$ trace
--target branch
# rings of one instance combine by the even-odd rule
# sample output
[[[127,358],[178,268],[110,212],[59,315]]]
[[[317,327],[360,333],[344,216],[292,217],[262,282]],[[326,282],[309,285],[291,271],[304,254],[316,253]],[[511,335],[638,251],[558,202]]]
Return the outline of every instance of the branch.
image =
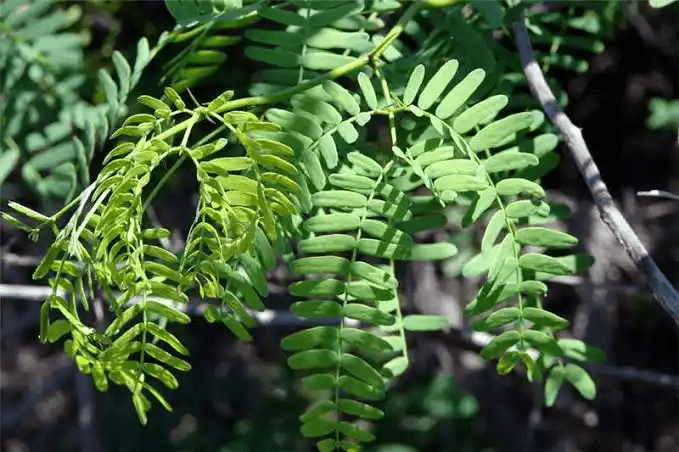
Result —
[[[679,325],[679,295],[652,259],[636,234],[615,205],[612,197],[605,184],[584,140],[581,129],[574,125],[558,104],[535,58],[523,17],[513,24],[516,45],[519,51],[523,68],[531,90],[540,103],[551,120],[558,128],[564,137],[573,158],[591,193],[599,211],[602,221],[606,224],[635,264],[640,272],[644,274],[647,282],[655,298]]]

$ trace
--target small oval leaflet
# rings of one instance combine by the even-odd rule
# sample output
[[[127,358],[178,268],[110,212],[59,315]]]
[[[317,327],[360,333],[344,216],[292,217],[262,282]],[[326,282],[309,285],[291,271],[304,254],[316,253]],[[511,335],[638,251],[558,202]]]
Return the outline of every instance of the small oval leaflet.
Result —
[[[288,366],[294,370],[321,368],[326,368],[335,365],[337,361],[337,354],[331,350],[306,350],[294,354],[287,359]]]
[[[487,359],[491,359],[496,357],[501,354],[510,347],[519,342],[520,336],[517,331],[506,331],[493,339],[482,349],[481,356]]]
[[[524,310],[524,319],[531,321],[539,327],[546,327],[552,329],[562,329],[568,327],[569,321],[557,315],[545,310],[531,307],[526,307]]]
[[[553,257],[535,253],[523,254],[519,259],[519,266],[526,269],[547,273],[554,275],[567,275],[573,273],[571,269],[565,264]]]
[[[532,154],[521,152],[507,151],[503,151],[492,156],[488,159],[484,161],[484,166],[487,172],[491,173],[498,172],[516,170],[522,169],[531,166],[537,165],[539,161],[538,157]]]
[[[496,190],[499,195],[517,195],[521,193],[526,193],[534,196],[543,197],[545,196],[544,189],[538,184],[534,182],[519,178],[507,178],[509,179],[504,179],[497,183]]]
[[[445,316],[438,315],[415,314],[417,315],[408,315],[403,318],[403,328],[410,331],[439,331],[448,328],[450,324],[448,319]]]
[[[304,350],[313,348],[318,346],[333,347],[338,337],[338,328],[331,326],[318,326],[299,331],[287,336],[281,341],[281,345],[284,350]]]
[[[515,237],[518,242],[524,245],[528,245],[541,246],[551,248],[568,248],[577,245],[578,240],[572,235],[546,228],[540,227],[527,227],[521,229],[516,232]]]
[[[324,279],[322,280],[312,280],[296,282],[289,286],[289,290],[292,295],[304,297],[330,297],[339,295],[345,292],[345,282],[334,279]]]
[[[543,332],[534,330],[524,330],[521,337],[527,342],[535,347],[543,353],[547,353],[553,356],[563,356],[564,352],[553,337]]]
[[[409,78],[405,89],[403,95],[403,101],[405,105],[411,104],[415,98],[418,92],[424,78],[425,72],[425,68],[423,64],[418,64],[411,73]]]
[[[446,62],[441,67],[432,77],[422,91],[418,100],[418,107],[426,111],[438,98],[443,92],[454,76],[457,70],[459,65],[458,61],[453,59]]]
[[[337,302],[328,300],[312,300],[308,301],[301,301],[293,304],[290,309],[293,314],[300,317],[319,318],[326,318],[339,317],[341,313],[342,309],[340,305]]]

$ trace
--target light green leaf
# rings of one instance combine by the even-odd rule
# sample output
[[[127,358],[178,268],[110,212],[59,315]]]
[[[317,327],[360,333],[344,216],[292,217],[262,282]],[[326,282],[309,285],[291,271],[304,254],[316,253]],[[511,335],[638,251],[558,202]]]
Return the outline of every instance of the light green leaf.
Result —
[[[376,325],[384,325],[386,326],[394,324],[395,319],[392,315],[371,307],[358,303],[348,303],[344,308],[343,312],[346,317]]]
[[[545,404],[550,407],[554,405],[563,382],[565,374],[563,366],[559,365],[553,368],[550,372],[545,382]]]
[[[577,238],[573,237],[572,235],[550,229],[539,227],[527,227],[521,229],[516,232],[515,237],[518,242],[524,245],[529,245],[546,247],[551,248],[567,248],[576,246],[578,242]]]
[[[301,240],[298,245],[298,249],[306,253],[322,253],[339,252],[353,250],[357,245],[355,238],[349,235],[337,234],[327,234],[308,239]]]
[[[472,138],[469,143],[472,149],[477,152],[492,148],[509,136],[521,130],[529,127],[533,120],[533,114],[528,112],[514,114],[493,122],[486,126],[475,135]]]
[[[314,193],[311,198],[315,207],[347,208],[351,209],[356,208],[365,207],[368,201],[366,196],[355,192],[344,190],[330,190]]]
[[[506,171],[518,170],[539,164],[539,158],[533,154],[510,151],[504,151],[494,155],[483,162],[486,171],[490,173]]]
[[[320,215],[311,218],[305,222],[305,227],[308,231],[315,232],[328,232],[351,231],[355,230],[359,227],[361,220],[358,215],[346,213],[332,213],[334,214]]]
[[[465,174],[451,174],[453,175],[444,176],[434,181],[434,186],[437,190],[442,191],[449,190],[457,192],[470,191],[474,191],[478,192],[488,187],[488,181],[482,177]]]
[[[497,310],[484,319],[474,324],[473,328],[478,331],[488,331],[510,323],[520,319],[521,313],[517,307],[509,307]]]
[[[418,100],[418,107],[424,110],[426,110],[433,105],[433,104],[443,92],[454,76],[458,68],[459,64],[457,60],[450,60],[443,64],[440,68],[429,81],[422,91]]]
[[[564,368],[564,376],[578,391],[585,399],[592,400],[596,397],[596,386],[594,382],[586,371],[586,370],[581,367],[571,363],[567,363]]]
[[[409,78],[405,89],[403,95],[403,101],[405,105],[410,105],[414,100],[419,90],[425,75],[425,68],[423,64],[418,64],[411,73]]]
[[[452,115],[462,106],[468,101],[471,96],[481,84],[485,78],[486,74],[484,70],[479,68],[474,70],[465,76],[465,78],[449,91],[438,106],[435,112],[436,116],[442,119],[446,119]]]
[[[553,337],[543,332],[534,330],[524,330],[522,333],[522,339],[538,349],[540,352],[549,354],[553,356],[563,356],[564,352]]]
[[[525,179],[515,178],[507,178],[509,179],[504,179],[497,183],[496,190],[499,195],[509,196],[510,195],[517,195],[521,193],[527,193],[534,196],[544,197],[545,193],[542,187],[538,184]]]
[[[335,256],[317,256],[315,257],[311,257],[301,258],[294,261],[291,266],[292,271],[299,274],[320,274],[331,273],[335,274],[348,275],[351,264],[349,260],[343,257]]]
[[[358,82],[364,98],[369,107],[374,110],[378,108],[378,104],[376,94],[372,83],[369,78],[365,73],[361,72],[358,76]]]
[[[519,266],[525,269],[547,273],[553,275],[565,275],[572,274],[572,270],[565,264],[553,257],[535,253],[523,254],[519,259]]]
[[[440,315],[433,315],[418,314],[414,315],[408,315],[403,318],[403,328],[409,331],[436,331],[443,330],[449,327],[450,325],[448,318]]]
[[[459,133],[464,134],[468,132],[478,125],[486,123],[494,118],[508,103],[508,98],[504,95],[495,95],[484,100],[478,103],[466,110],[456,117],[452,127]]]
[[[579,339],[566,338],[558,340],[558,344],[564,351],[566,357],[576,360],[585,362],[601,363],[605,362],[605,356],[602,350],[588,345]]]
[[[458,252],[457,248],[453,243],[441,242],[440,243],[422,244],[416,244],[411,247],[407,255],[403,257],[404,260],[415,261],[426,261],[443,260],[455,256]]]

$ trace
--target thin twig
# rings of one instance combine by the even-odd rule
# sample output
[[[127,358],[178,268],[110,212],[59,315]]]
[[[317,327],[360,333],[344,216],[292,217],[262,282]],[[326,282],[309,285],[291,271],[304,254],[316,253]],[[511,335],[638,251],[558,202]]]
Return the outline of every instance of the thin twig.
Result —
[[[606,186],[584,140],[581,129],[574,125],[558,104],[554,95],[547,83],[539,65],[536,61],[523,17],[513,24],[516,44],[519,51],[524,72],[532,92],[543,107],[546,113],[564,136],[569,149],[596,203],[602,221],[607,225],[641,273],[645,275],[647,282],[655,298],[677,323],[679,323],[679,295],[652,259],[636,234],[616,206],[611,195]]]

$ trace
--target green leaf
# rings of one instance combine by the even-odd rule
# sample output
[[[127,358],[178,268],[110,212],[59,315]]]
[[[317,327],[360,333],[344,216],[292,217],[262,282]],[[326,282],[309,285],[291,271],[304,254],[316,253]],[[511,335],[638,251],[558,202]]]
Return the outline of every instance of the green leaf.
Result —
[[[145,373],[159,380],[166,386],[171,389],[176,389],[179,385],[177,380],[175,376],[169,371],[163,367],[157,364],[153,363],[143,363],[143,369]]]
[[[436,331],[443,330],[449,327],[450,323],[447,317],[440,315],[430,315],[421,314],[417,315],[408,315],[403,318],[403,329],[410,331]]]
[[[506,226],[506,221],[503,213],[500,209],[494,213],[489,222],[484,232],[481,244],[481,249],[482,253],[486,252],[494,245],[497,238],[499,234]]]
[[[522,333],[522,339],[538,349],[540,352],[549,354],[553,356],[563,356],[564,352],[553,337],[543,332],[534,330],[524,330]]]
[[[310,297],[330,297],[337,296],[344,293],[345,287],[345,282],[334,279],[326,279],[322,280],[315,280],[301,281],[294,283],[289,286],[289,291],[293,296]]]
[[[422,244],[416,244],[411,247],[407,255],[403,257],[404,260],[415,261],[428,261],[443,260],[455,256],[458,252],[457,248],[453,243],[441,242],[440,243]]]
[[[301,379],[302,386],[305,390],[312,391],[327,390],[335,387],[337,381],[334,374],[314,374],[305,377]]]
[[[369,175],[372,177],[378,177],[382,172],[382,167],[376,161],[369,157],[363,154],[358,151],[353,151],[347,154],[347,159],[354,165],[359,167]]]
[[[275,66],[287,68],[293,68],[299,66],[300,62],[299,56],[296,52],[280,49],[273,49],[256,46],[249,46],[245,48],[245,55],[250,59],[263,62]]]
[[[652,7],[656,8],[660,8],[668,5],[678,0],[649,0],[649,3]]]
[[[384,382],[382,377],[373,367],[360,357],[345,353],[341,357],[340,361],[342,368],[352,375],[377,388],[383,388]]]
[[[369,107],[374,110],[378,108],[378,104],[376,94],[373,86],[369,78],[365,73],[361,72],[358,76],[357,79],[364,98]]]
[[[331,174],[328,179],[331,184],[344,189],[361,192],[368,195],[376,186],[375,182],[371,179],[367,177],[358,175],[343,173],[345,174]]]
[[[460,82],[448,92],[438,106],[435,112],[436,116],[442,119],[446,119],[452,115],[462,106],[468,101],[471,96],[481,84],[485,78],[486,72],[480,68],[472,71]]]
[[[519,287],[519,292],[530,295],[545,295],[548,289],[547,285],[540,281],[526,280],[527,281],[522,281]]]
[[[357,320],[371,324],[388,326],[394,324],[395,320],[394,316],[379,310],[359,303],[347,303],[343,310],[344,316]]]
[[[521,313],[517,307],[510,307],[508,308],[504,308],[494,312],[484,319],[474,324],[473,328],[478,331],[484,331],[491,330],[518,320],[521,318]]]
[[[191,368],[190,364],[183,360],[174,356],[152,343],[147,342],[143,344],[143,348],[147,354],[162,363],[181,371],[189,371]]]
[[[549,215],[550,209],[549,205],[543,201],[523,200],[510,203],[506,206],[505,211],[509,218],[517,219],[534,215],[544,216]]]
[[[508,98],[504,95],[495,95],[484,100],[478,103],[466,110],[456,117],[453,123],[453,128],[459,133],[464,134],[468,132],[478,125],[486,123],[494,118],[508,103]]]
[[[451,190],[456,192],[471,191],[479,192],[488,187],[488,181],[482,177],[463,174],[453,174],[451,175],[441,177],[434,182],[434,187],[439,191]]]
[[[341,307],[337,302],[328,300],[313,300],[311,301],[301,301],[293,304],[290,309],[293,314],[300,317],[319,318],[326,318],[339,317],[342,311]]]
[[[361,442],[369,442],[374,441],[375,438],[373,434],[363,429],[357,425],[352,424],[346,421],[338,421],[336,424],[338,430],[345,435],[349,436],[349,437]]]
[[[178,310],[173,307],[156,301],[150,300],[146,300],[143,305],[148,309],[166,318],[171,321],[177,322],[182,324],[186,324],[190,323],[190,317],[186,314]]]
[[[380,410],[373,407],[367,404],[344,398],[338,398],[337,406],[341,412],[366,419],[381,419],[385,414]]]
[[[147,331],[149,332],[158,339],[166,343],[176,351],[181,354],[188,355],[188,350],[176,337],[166,330],[153,323],[147,322],[144,325]]]
[[[541,309],[530,307],[526,307],[523,311],[524,320],[532,321],[536,326],[548,328],[553,330],[567,328],[569,321],[548,311]]]
[[[334,347],[338,338],[338,328],[330,326],[317,326],[301,331],[292,334],[287,336],[281,341],[281,345],[284,350],[304,350],[322,346],[329,348]]]
[[[337,362],[338,358],[335,351],[321,349],[323,350],[307,350],[296,353],[289,357],[287,360],[288,365],[294,370],[325,368],[334,366]]]
[[[490,173],[523,169],[527,167],[537,165],[539,161],[538,157],[533,154],[510,151],[503,151],[492,156],[483,162],[486,171]]]
[[[545,382],[545,404],[550,407],[554,405],[563,382],[565,374],[563,366],[559,365],[553,368],[550,372]]]
[[[50,343],[54,343],[60,339],[63,336],[72,330],[72,327],[70,323],[63,319],[58,319],[53,322],[49,324],[46,335],[47,339]]]
[[[480,354],[486,359],[491,359],[497,357],[510,347],[519,342],[520,338],[519,332],[515,331],[506,331],[493,339],[483,348]]]
[[[362,194],[346,190],[329,190],[325,191],[314,193],[311,198],[315,207],[347,208],[351,209],[356,208],[365,207],[368,201],[366,197]]]
[[[368,400],[375,401],[384,398],[384,386],[382,383],[378,385],[371,385],[349,375],[341,375],[337,381],[337,385],[339,389],[355,396]]]
[[[409,78],[405,89],[403,95],[403,103],[406,105],[410,105],[414,100],[419,90],[425,75],[425,68],[423,64],[418,64],[411,73]]]
[[[346,213],[332,213],[334,214],[323,215],[319,215],[311,218],[305,222],[305,228],[311,232],[328,232],[351,231],[358,229],[361,221],[360,217],[358,215]]]
[[[521,193],[526,193],[534,196],[543,197],[545,196],[545,192],[539,184],[524,179],[516,178],[509,178],[501,180],[497,183],[496,188],[497,193],[504,196],[517,195]]]
[[[443,64],[440,68],[429,81],[422,91],[418,100],[418,107],[426,111],[436,101],[446,88],[454,76],[458,68],[459,64],[457,60],[450,60]]]
[[[524,245],[529,245],[546,247],[551,248],[567,248],[575,246],[578,244],[578,240],[571,235],[550,229],[539,227],[527,227],[519,230],[515,233],[515,237],[518,242]]]
[[[602,350],[588,345],[579,339],[566,338],[558,340],[558,344],[564,352],[565,356],[571,359],[585,362],[600,363],[605,362],[605,356]]]
[[[523,113],[517,113],[491,123],[478,132],[469,142],[471,149],[477,152],[492,148],[509,136],[521,130],[529,127],[533,121],[533,115],[528,111]]]
[[[519,266],[525,269],[547,273],[553,275],[565,275],[572,274],[572,270],[566,265],[557,259],[546,255],[534,253],[523,254],[519,259]]]
[[[1,185],[14,168],[18,161],[20,154],[19,150],[16,148],[10,148],[1,153],[0,154],[0,185]]]
[[[315,257],[311,257],[301,258],[294,261],[291,266],[292,271],[299,274],[321,274],[328,273],[348,275],[351,264],[349,260],[345,258],[337,256],[319,256]]]
[[[316,437],[325,436],[329,434],[335,430],[336,422],[322,419],[314,419],[310,421],[302,424],[301,429],[302,436],[308,438],[312,438]]]
[[[391,345],[383,339],[369,332],[358,329],[344,327],[341,331],[342,340],[347,342],[357,347],[357,349],[366,352],[381,354],[385,354],[393,351]]]
[[[564,377],[576,388],[583,398],[590,400],[594,399],[596,395],[596,386],[594,382],[586,371],[586,370],[581,367],[571,363],[567,363],[564,368]]]
[[[308,239],[301,240],[298,245],[299,250],[306,253],[324,253],[339,252],[353,250],[357,245],[355,238],[349,235],[337,234],[327,234]]]

